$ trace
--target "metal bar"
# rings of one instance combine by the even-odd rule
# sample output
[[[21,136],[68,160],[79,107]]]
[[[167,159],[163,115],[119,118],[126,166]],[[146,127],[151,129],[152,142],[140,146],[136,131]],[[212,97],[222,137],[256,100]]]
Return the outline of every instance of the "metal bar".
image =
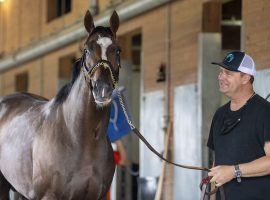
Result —
[[[221,25],[226,26],[242,26],[242,20],[222,20],[221,23]]]

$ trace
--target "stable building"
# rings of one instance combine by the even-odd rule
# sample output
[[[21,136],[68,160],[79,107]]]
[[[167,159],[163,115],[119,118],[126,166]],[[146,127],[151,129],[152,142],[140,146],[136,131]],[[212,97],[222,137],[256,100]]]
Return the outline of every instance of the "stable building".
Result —
[[[117,33],[117,37],[122,49],[120,79],[119,84],[125,87],[125,95],[131,116],[134,123],[141,131],[147,140],[161,153],[166,153],[168,158],[178,163],[199,166],[211,166],[211,153],[206,146],[211,121],[214,111],[228,100],[218,92],[217,76],[219,69],[212,66],[210,62],[221,60],[227,52],[234,50],[243,50],[253,57],[258,71],[254,83],[255,91],[267,99],[270,93],[270,30],[270,1],[266,0],[253,1],[249,0],[108,0],[1,0],[0,5],[0,96],[16,92],[28,92],[37,94],[50,99],[56,95],[60,88],[70,80],[73,62],[81,56],[84,46],[84,41],[87,35],[83,25],[83,18],[88,8],[94,16],[96,26],[101,25],[108,25],[108,20],[113,10],[117,11],[120,18],[120,27]],[[166,165],[157,157],[132,133],[122,139],[128,153],[128,157],[131,162],[131,168],[117,168],[117,191],[113,199],[124,200],[146,199],[146,195],[153,195],[157,189],[161,192],[161,197],[166,200],[193,199],[200,199],[199,183],[205,174],[199,171],[188,170]],[[158,189],[158,182],[162,183]]]

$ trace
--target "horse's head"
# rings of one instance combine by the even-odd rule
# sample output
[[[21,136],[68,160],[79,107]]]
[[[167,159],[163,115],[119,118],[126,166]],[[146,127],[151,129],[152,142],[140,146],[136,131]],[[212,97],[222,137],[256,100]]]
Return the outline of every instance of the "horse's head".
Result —
[[[110,19],[110,27],[100,27],[102,26],[95,27],[93,19],[91,13],[87,10],[84,20],[84,24],[87,31],[89,35],[85,44],[83,57],[84,59],[84,71],[86,76],[86,80],[89,81],[90,87],[95,101],[98,106],[104,106],[109,105],[112,99],[112,93],[116,82],[117,84],[119,76],[120,60],[120,54],[121,50],[116,40],[116,33],[118,29],[119,25],[119,19],[118,14],[114,11]]]

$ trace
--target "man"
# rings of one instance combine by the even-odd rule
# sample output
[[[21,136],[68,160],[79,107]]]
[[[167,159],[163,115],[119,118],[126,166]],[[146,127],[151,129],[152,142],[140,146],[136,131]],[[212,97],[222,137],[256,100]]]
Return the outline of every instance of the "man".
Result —
[[[218,77],[219,83],[219,90],[231,100],[228,103],[218,109],[215,114],[212,121],[210,133],[207,146],[214,151],[214,166],[211,170],[208,175],[212,177],[211,182],[218,186],[223,186],[226,199],[231,200],[253,200],[257,199],[264,200],[270,200],[270,107],[270,103],[254,92],[252,85],[256,71],[255,64],[252,58],[243,52],[235,51],[228,54],[221,63],[211,63],[220,66],[220,72]],[[220,195],[218,192],[217,199],[220,199]]]

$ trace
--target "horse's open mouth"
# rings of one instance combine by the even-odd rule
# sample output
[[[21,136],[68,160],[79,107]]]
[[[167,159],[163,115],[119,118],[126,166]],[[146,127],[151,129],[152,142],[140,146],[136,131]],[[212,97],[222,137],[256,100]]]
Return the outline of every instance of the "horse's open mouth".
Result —
[[[99,81],[92,81],[92,93],[95,101],[97,105],[102,106],[106,106],[110,104],[112,100],[112,97],[113,87],[108,84],[98,80]]]
[[[99,105],[105,105],[103,106],[110,104],[112,100],[113,99],[104,99],[106,100],[98,101],[100,100],[95,100],[95,102]]]

